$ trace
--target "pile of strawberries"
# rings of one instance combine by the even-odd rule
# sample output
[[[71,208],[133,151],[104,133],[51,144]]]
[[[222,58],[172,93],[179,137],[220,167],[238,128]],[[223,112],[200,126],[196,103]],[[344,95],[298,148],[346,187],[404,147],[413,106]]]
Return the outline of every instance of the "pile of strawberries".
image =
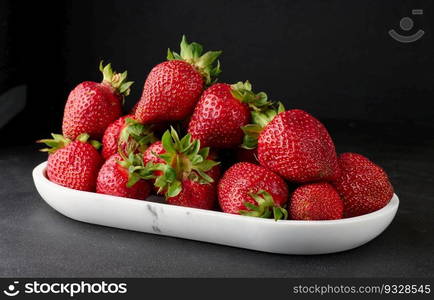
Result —
[[[326,220],[357,216],[375,211],[385,206],[393,196],[393,188],[385,172],[378,166],[360,154],[346,153],[337,156],[334,144],[324,125],[305,111],[297,109],[286,110],[281,103],[270,101],[264,92],[255,93],[248,81],[234,84],[216,83],[216,76],[221,72],[218,58],[222,51],[203,52],[202,45],[190,43],[183,36],[179,54],[169,50],[167,60],[155,66],[146,79],[141,97],[129,114],[122,116],[124,98],[129,94],[132,83],[127,81],[127,72],[116,74],[109,65],[99,67],[103,74],[103,82],[82,82],[70,92],[65,108],[62,127],[63,135],[53,134],[53,139],[39,140],[50,147],[42,150],[49,152],[47,176],[53,182],[73,189],[144,200],[152,193],[163,195],[169,204],[221,211],[228,213],[267,218],[305,220]]]

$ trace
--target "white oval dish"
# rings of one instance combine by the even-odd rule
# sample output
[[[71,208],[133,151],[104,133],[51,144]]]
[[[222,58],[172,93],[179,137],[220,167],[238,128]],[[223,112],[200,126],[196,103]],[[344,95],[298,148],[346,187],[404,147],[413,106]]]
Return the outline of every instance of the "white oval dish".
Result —
[[[396,193],[387,206],[375,212],[361,216],[339,220],[323,221],[307,221],[285,220],[280,221],[236,215],[213,211],[171,205],[148,201],[144,201],[75,190],[61,186],[50,181],[45,177],[46,161],[33,168],[33,177],[36,188],[43,199],[54,209],[67,217],[83,222],[136,231],[170,236],[274,253],[287,254],[323,254],[344,251],[360,246],[372,240],[385,230],[394,218],[399,205],[399,200]]]

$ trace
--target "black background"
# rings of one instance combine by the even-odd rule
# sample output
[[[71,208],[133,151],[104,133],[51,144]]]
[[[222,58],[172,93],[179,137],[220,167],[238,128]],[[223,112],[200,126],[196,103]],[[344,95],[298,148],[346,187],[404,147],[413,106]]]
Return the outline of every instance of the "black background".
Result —
[[[28,86],[28,106],[0,132],[0,276],[13,276],[222,277],[432,277],[434,273],[434,201],[434,110],[433,1],[343,1],[255,1],[248,1],[12,1],[0,1],[0,93],[15,84],[24,83]],[[33,167],[47,158],[36,150],[35,140],[60,131],[63,108],[69,91],[83,80],[101,81],[98,66],[100,60],[111,61],[118,71],[128,70],[135,83],[126,103],[129,108],[138,100],[146,76],[152,67],[165,59],[167,48],[177,49],[182,34],[212,50],[223,50],[221,82],[231,82],[249,79],[257,91],[265,90],[272,99],[284,101],[288,108],[303,108],[323,121],[334,139],[338,152],[353,151],[366,155],[386,170],[401,201],[397,216],[389,228],[378,238],[364,246],[347,252],[317,256],[290,256],[269,254],[167,237],[137,233],[79,223],[64,217],[48,207],[37,194],[30,175]],[[416,24],[411,34],[420,28],[426,31],[424,38],[410,44],[402,44],[389,37],[388,30],[394,27],[400,34],[399,19],[410,15]],[[411,16],[414,8],[424,9],[424,16]]]
[[[12,133],[20,123],[29,125],[16,143],[25,143],[60,129],[64,103],[69,92],[75,85],[86,80],[101,81],[98,64],[101,59],[112,63],[119,72],[127,69],[135,84],[127,102],[127,108],[138,100],[147,74],[153,66],[165,59],[167,48],[177,49],[182,34],[186,34],[190,40],[200,42],[208,49],[225,51],[221,57],[223,72],[219,80],[228,83],[249,79],[257,91],[266,91],[272,99],[284,101],[287,107],[305,109],[322,120],[367,120],[373,122],[427,123],[431,125],[434,114],[433,87],[434,50],[432,34],[433,22],[432,1],[254,1],[75,1],[35,2],[7,1],[2,4],[2,29],[7,30],[8,57],[2,58],[10,68],[3,68],[1,74],[28,85],[29,103],[25,111],[0,133]],[[400,34],[399,19],[408,15],[415,21],[412,33],[421,28],[427,32],[422,39],[412,44],[402,44],[389,37],[388,30],[394,27]],[[412,8],[424,8],[424,16],[410,16]]]

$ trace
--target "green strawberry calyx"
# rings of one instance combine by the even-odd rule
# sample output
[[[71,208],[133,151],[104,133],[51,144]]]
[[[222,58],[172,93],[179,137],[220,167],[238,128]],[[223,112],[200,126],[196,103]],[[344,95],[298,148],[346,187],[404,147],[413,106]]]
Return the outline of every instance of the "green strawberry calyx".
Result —
[[[256,193],[249,193],[249,196],[253,198],[257,204],[256,205],[249,202],[244,202],[245,207],[249,210],[241,210],[238,212],[242,215],[256,217],[265,218],[269,218],[274,217],[275,221],[280,220],[284,220],[288,219],[288,213],[286,209],[280,206],[275,204],[272,196],[266,190],[260,190]]]
[[[127,156],[124,152],[120,151],[119,154],[122,158],[116,162],[127,171],[128,175],[128,181],[126,186],[129,188],[136,184],[140,180],[147,180],[155,178],[154,172],[158,169],[158,166],[150,163],[144,165],[143,161],[143,157],[142,153],[136,153],[130,152]]]
[[[143,124],[131,118],[125,118],[125,125],[121,132],[119,136],[119,140],[118,144],[121,148],[122,143],[127,145],[127,149],[125,149],[127,153],[138,152],[142,152],[146,150],[148,146],[157,140],[152,130],[152,126]]]
[[[162,137],[162,143],[165,153],[158,156],[166,162],[163,164],[156,164],[155,168],[161,171],[161,175],[157,176],[155,182],[155,186],[159,188],[159,193],[163,192],[167,198],[177,196],[182,190],[182,180],[190,180],[202,184],[209,184],[215,181],[206,173],[219,164],[218,162],[208,159],[209,153],[209,147],[200,148],[200,140],[193,140],[190,134],[185,135],[181,140],[173,126],[171,129],[166,131]]]
[[[271,121],[275,118],[273,117],[286,110],[281,102],[269,102],[270,104],[260,110],[255,110],[251,111],[251,115],[252,123],[241,127],[244,133],[243,142],[241,147],[247,149],[255,149],[257,146],[259,136],[264,127]]]
[[[180,53],[172,52],[169,48],[167,55],[167,60],[181,60],[189,63],[194,66],[205,79],[206,85],[209,85],[216,81],[215,77],[221,73],[220,62],[216,59],[221,55],[222,51],[209,51],[203,54],[203,46],[195,42],[190,43],[189,44],[184,34],[180,44]]]
[[[119,95],[124,99],[124,97],[129,95],[131,85],[135,82],[131,81],[127,81],[128,72],[126,70],[122,73],[118,73],[113,70],[110,63],[104,66],[101,60],[99,68],[103,75],[103,79],[102,83],[109,86]]]
[[[242,102],[247,104],[251,110],[256,111],[260,111],[272,104],[268,100],[268,95],[264,92],[254,93],[252,90],[252,86],[249,81],[241,82],[241,81],[231,85],[231,92],[232,96]]]
[[[51,133],[52,139],[42,139],[37,141],[37,143],[43,143],[47,145],[49,147],[41,149],[39,150],[42,152],[48,152],[50,155],[58,150],[63,148],[73,141],[67,138],[60,134],[57,134]],[[101,143],[99,141],[93,140],[89,140],[90,136],[89,134],[85,133],[78,135],[76,139],[76,140],[84,143],[88,143],[90,144],[97,150],[101,147]]]

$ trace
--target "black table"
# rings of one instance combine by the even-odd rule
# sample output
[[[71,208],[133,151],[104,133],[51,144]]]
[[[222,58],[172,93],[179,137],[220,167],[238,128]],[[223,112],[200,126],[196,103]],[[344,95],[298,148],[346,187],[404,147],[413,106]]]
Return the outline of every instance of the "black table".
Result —
[[[49,207],[38,195],[32,181],[31,169],[46,158],[45,154],[36,152],[37,145],[3,147],[0,151],[0,277],[73,277],[77,276],[90,277],[304,277],[434,277],[434,132],[432,126],[416,126],[412,124],[393,125],[340,122],[326,122],[335,140],[339,152],[353,151],[365,154],[387,170],[401,201],[397,217],[386,231],[370,243],[350,251],[335,254],[314,256],[295,256],[270,254],[162,236],[127,231],[81,223],[64,217]]]

